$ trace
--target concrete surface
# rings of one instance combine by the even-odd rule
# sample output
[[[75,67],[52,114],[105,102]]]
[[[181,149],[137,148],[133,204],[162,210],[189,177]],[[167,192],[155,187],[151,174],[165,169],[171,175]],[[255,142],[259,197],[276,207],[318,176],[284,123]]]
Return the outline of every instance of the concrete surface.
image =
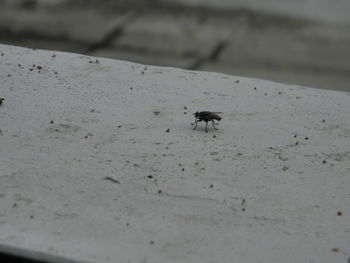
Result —
[[[214,71],[249,77],[268,79],[285,83],[290,83],[319,88],[343,90],[350,91],[350,24],[349,17],[350,9],[349,2],[345,0],[330,1],[324,0],[238,1],[221,0],[217,1],[183,1],[161,0],[156,1],[66,0],[38,1],[32,0],[20,0],[14,1],[0,0],[0,43],[52,50],[60,50],[127,60],[146,64],[181,67],[185,69]]]
[[[291,86],[260,80],[213,73],[151,66],[74,54],[27,49],[0,45],[0,68],[1,76],[0,97],[5,98],[0,108],[0,243],[87,262],[252,262],[269,263],[290,262],[347,263],[350,256],[350,191],[350,164],[349,139],[350,93]],[[216,132],[210,125],[208,134],[200,122],[198,130],[192,130],[193,111],[208,110],[222,112],[223,118]]]

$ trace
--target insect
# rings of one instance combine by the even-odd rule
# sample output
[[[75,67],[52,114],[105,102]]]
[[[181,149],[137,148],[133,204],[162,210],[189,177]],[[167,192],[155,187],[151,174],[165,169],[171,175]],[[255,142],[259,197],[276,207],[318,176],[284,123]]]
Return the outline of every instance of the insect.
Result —
[[[200,112],[196,112],[193,114],[195,117],[195,122],[190,124],[196,126],[192,129],[195,130],[197,127],[197,123],[201,121],[205,121],[206,122],[205,131],[208,132],[207,129],[208,121],[211,121],[214,128],[214,129],[218,130],[215,126],[216,123],[213,121],[216,120],[220,121],[223,118],[217,114],[219,114],[219,112],[202,111]]]

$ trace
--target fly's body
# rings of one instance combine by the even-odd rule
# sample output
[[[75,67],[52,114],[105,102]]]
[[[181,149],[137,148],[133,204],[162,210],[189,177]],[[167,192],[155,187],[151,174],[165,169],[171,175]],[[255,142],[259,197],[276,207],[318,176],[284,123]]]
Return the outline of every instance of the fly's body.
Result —
[[[219,113],[207,111],[200,111],[202,112],[198,112],[194,113],[195,118],[195,122],[190,124],[195,125],[194,130],[197,128],[197,123],[201,121],[205,121],[206,122],[205,131],[208,132],[207,129],[208,122],[210,121],[212,122],[212,126],[217,130],[216,126],[214,125],[218,123],[215,123],[214,120],[220,121],[223,118],[217,114]]]

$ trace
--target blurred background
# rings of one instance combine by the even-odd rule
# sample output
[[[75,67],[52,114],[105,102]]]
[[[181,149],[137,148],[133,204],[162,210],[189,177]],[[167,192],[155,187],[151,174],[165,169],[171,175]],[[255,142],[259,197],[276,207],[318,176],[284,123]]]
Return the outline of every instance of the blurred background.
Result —
[[[320,88],[350,91],[350,0],[177,0],[6,0],[0,0],[0,43],[34,48],[65,51],[125,60],[146,64],[177,67],[186,69],[211,71]]]

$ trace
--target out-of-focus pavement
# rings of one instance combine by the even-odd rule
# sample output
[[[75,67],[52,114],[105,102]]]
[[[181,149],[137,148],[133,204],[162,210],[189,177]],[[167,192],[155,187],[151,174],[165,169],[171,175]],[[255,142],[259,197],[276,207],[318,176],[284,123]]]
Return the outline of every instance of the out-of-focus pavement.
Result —
[[[343,0],[332,1],[317,0],[293,1],[289,0],[275,1],[270,0],[266,1],[191,0],[187,1],[159,0],[104,1],[96,0],[0,0],[0,43],[36,48],[76,52],[91,55],[122,59],[146,64],[181,67],[187,69],[214,71],[243,76],[259,78],[320,88],[345,90],[350,91],[350,15],[350,2]]]

